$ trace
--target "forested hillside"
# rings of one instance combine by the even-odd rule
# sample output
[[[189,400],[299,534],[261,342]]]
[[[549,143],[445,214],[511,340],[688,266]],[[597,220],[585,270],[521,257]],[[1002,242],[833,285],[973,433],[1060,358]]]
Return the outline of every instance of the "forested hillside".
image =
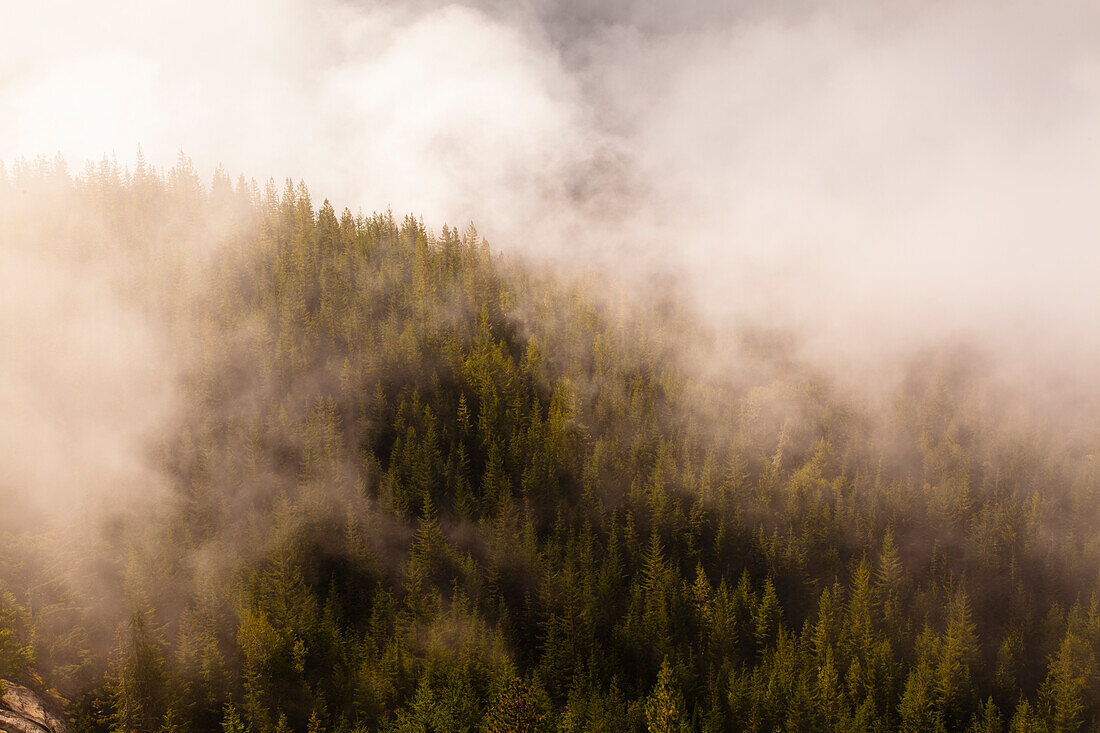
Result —
[[[341,213],[300,185],[262,187],[218,173],[207,187],[185,159],[172,171],[122,170],[107,161],[72,177],[57,163],[18,164],[0,175],[0,236],[105,269],[119,302],[164,335],[177,353],[177,404],[145,446],[154,510],[120,502],[86,522],[95,541],[71,542],[47,524],[24,521],[20,486],[0,477],[0,677],[65,696],[76,729],[87,731],[285,731],[1076,730],[1100,725],[1100,533],[1095,434],[1063,430],[1056,418],[1015,405],[988,380],[981,349],[928,349],[874,397],[845,390],[801,360],[791,340],[746,327],[733,350],[670,294],[636,292],[610,296],[603,278],[562,276],[492,251],[473,228],[431,231],[417,218]]]

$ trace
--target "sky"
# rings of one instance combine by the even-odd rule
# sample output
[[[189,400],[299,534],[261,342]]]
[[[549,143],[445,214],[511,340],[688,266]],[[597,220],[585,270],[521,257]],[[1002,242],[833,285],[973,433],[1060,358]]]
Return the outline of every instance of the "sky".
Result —
[[[1036,1],[677,2],[656,0],[438,3],[311,0],[80,3],[45,0],[0,5],[0,160],[60,152],[74,169],[107,155],[131,164],[139,144],[150,162],[169,167],[182,149],[206,176],[220,163],[234,176],[304,179],[316,195],[357,211],[413,212],[434,227],[473,221],[497,248],[546,258],[553,262],[617,268],[627,275],[672,272],[699,308],[720,323],[759,322],[799,329],[811,350],[839,363],[930,339],[985,337],[1018,357],[1040,353],[1054,362],[1084,363],[1100,354],[1100,213],[1100,6],[1090,0]]]

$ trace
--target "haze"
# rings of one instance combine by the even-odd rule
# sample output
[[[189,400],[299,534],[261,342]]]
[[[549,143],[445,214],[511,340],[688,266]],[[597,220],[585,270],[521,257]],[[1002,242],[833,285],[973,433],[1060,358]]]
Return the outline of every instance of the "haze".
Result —
[[[1070,729],[1100,720],[1100,462],[1100,2],[1068,1],[570,0],[256,0],[0,2],[0,609],[0,682],[60,690],[79,730],[303,730],[432,729],[602,729],[967,729]]]
[[[472,4],[334,2],[70,3],[8,3],[0,55],[0,160],[60,152],[75,169],[106,154],[130,164],[139,145],[152,163],[169,167],[183,149],[206,178],[219,163],[233,176],[292,177],[351,210],[413,212],[433,226],[474,221],[495,246],[560,262],[675,274],[704,309],[725,321],[729,316],[802,330],[809,350],[839,364],[932,339],[981,337],[1058,363],[1088,364],[1097,356],[1100,162],[1100,10],[1093,2],[844,3],[670,3],[476,2]]]

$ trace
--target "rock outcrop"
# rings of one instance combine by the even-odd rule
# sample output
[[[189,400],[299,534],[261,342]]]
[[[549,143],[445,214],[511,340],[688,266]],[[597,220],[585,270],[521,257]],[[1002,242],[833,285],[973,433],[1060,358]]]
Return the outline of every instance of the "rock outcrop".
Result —
[[[0,697],[0,733],[70,733],[70,728],[58,712],[59,704],[25,687],[6,681],[0,681],[0,689],[3,693]]]

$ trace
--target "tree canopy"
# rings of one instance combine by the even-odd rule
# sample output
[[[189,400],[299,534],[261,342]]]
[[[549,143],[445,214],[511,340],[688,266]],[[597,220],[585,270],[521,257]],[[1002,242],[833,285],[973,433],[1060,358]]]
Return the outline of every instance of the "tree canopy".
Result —
[[[1077,730],[1100,723],[1099,470],[1079,442],[994,404],[972,354],[942,349],[913,362],[877,405],[856,399],[804,363],[784,340],[748,335],[730,373],[715,377],[692,363],[705,353],[706,327],[687,309],[657,293],[616,308],[594,278],[562,276],[493,252],[473,227],[432,232],[417,218],[340,213],[299,184],[261,186],[218,173],[208,188],[183,158],[167,174],[105,162],[74,177],[54,163],[20,164],[0,175],[5,227],[94,259],[122,258],[114,292],[164,330],[181,351],[180,406],[149,452],[170,493],[154,516],[109,516],[98,546],[58,549],[64,568],[38,561],[51,539],[34,528],[0,525],[0,677],[56,687],[69,698],[75,727],[88,731],[286,731]]]

